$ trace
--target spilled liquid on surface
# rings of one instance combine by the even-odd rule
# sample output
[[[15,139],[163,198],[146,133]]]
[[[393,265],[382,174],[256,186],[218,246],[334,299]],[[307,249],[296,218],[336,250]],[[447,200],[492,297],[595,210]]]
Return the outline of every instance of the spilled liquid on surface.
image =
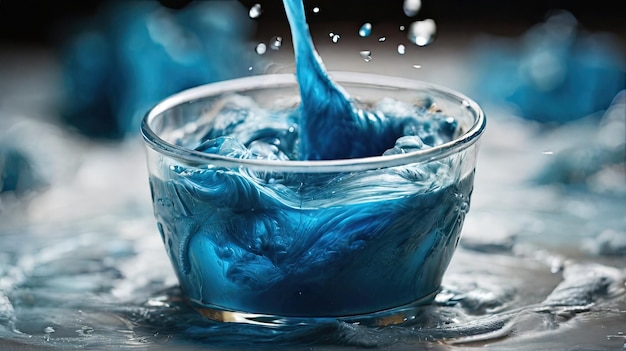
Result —
[[[3,212],[0,240],[0,346],[7,348],[70,350],[78,349],[171,350],[245,350],[251,347],[313,350],[359,349],[410,350],[422,347],[437,350],[466,350],[479,347],[491,350],[547,349],[564,351],[573,349],[614,350],[622,348],[626,302],[623,291],[626,262],[616,240],[623,236],[624,197],[581,189],[562,191],[558,187],[534,185],[526,181],[533,176],[532,161],[547,159],[538,152],[534,157],[523,149],[501,153],[501,138],[486,139],[482,146],[481,169],[515,168],[517,176],[477,173],[471,213],[467,218],[460,245],[443,279],[443,289],[429,306],[424,306],[417,318],[403,326],[371,328],[323,319],[316,326],[291,327],[278,334],[273,327],[211,322],[186,303],[156,230],[152,211],[145,191],[146,174],[140,170],[116,178],[116,167],[136,170],[145,153],[140,144],[119,148],[91,149],[80,140],[61,136],[47,140],[65,145],[66,155],[84,159],[83,171],[96,168],[107,181],[107,187],[98,189],[85,177],[64,186],[57,185],[52,193],[18,210]],[[538,151],[555,146],[553,135],[536,135],[532,128],[518,127]],[[571,130],[577,138],[590,138],[590,129],[584,126]],[[490,130],[507,131],[511,126],[494,120]],[[83,204],[80,208],[58,206],[66,202]],[[120,161],[120,150],[129,157]],[[97,201],[85,201],[81,194]]]

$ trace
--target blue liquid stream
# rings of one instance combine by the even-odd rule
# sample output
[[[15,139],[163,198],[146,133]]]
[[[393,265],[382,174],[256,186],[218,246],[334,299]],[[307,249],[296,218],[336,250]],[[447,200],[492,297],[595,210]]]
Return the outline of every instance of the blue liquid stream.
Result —
[[[374,113],[356,108],[347,93],[330,79],[319,56],[315,50],[309,31],[302,0],[284,0],[283,2],[291,28],[296,64],[296,73],[302,99],[300,123],[301,127],[300,140],[300,158],[309,160],[355,158],[381,155],[381,151],[393,144],[399,137],[403,136],[406,124],[410,120],[399,118],[391,119],[382,114]]]
[[[193,300],[206,306],[243,312],[305,317],[358,315],[396,307],[433,296],[439,287],[444,272],[456,247],[472,190],[473,173],[463,179],[451,170],[458,161],[452,158],[431,163],[351,174],[275,174],[270,177],[260,172],[212,167],[197,169],[173,166],[165,178],[152,177],[150,183],[158,226],[183,290]],[[415,117],[358,109],[344,90],[329,78],[314,48],[308,31],[302,2],[298,0],[283,0],[291,27],[302,102],[297,110],[270,117],[275,120],[297,120],[298,140],[280,140],[281,148],[292,150],[297,145],[295,152],[285,152],[301,159],[338,159],[380,155],[394,145],[401,136],[410,135],[423,141],[431,140],[430,146],[452,137],[455,124],[444,118],[434,119],[426,126],[417,124]],[[255,157],[245,148],[253,142],[264,142],[285,133],[262,125],[255,125],[260,131],[249,133],[245,123],[237,119],[236,128],[253,138],[242,141],[223,131],[211,130],[197,150],[237,157]],[[223,111],[229,116],[239,108]]]

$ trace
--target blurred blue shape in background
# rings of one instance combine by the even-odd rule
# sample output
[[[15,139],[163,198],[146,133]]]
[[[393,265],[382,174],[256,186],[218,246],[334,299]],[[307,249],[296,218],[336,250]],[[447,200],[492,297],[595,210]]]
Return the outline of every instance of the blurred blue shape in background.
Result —
[[[15,148],[0,144],[0,194],[5,193],[10,193],[21,194],[37,188],[44,184],[34,170],[30,160],[26,154]]]
[[[129,2],[113,2],[85,25],[78,27],[62,50],[62,59],[65,91],[63,120],[87,136],[119,139],[138,132],[141,119],[150,107],[169,95],[197,85],[248,75],[262,64],[260,58],[246,45],[248,39],[254,32],[254,23],[247,15],[247,10],[237,1],[217,1],[195,2],[180,10],[173,10],[162,6],[156,1],[133,1]]]
[[[482,37],[475,46],[476,96],[481,102],[496,103],[507,103],[513,105],[521,117],[539,122],[560,124],[579,119],[593,113],[607,109],[615,96],[625,86],[626,76],[624,48],[613,34],[600,32],[593,33],[583,30],[574,16],[566,11],[555,11],[548,16],[545,22],[533,26],[519,38]]]
[[[623,197],[626,193],[626,88],[618,94],[596,125],[583,124],[573,131],[568,131],[569,140],[565,140],[568,146],[554,155],[553,160],[536,175],[535,180],[537,184],[554,184],[569,185]]]

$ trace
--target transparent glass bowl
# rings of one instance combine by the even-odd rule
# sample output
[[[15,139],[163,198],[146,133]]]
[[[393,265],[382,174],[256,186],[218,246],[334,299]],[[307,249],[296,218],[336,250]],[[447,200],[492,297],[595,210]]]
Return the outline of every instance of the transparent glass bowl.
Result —
[[[234,93],[253,98],[262,108],[277,110],[293,108],[299,103],[299,90],[293,74],[255,76],[196,87],[172,96],[154,107],[143,120],[142,132],[146,145],[152,200],[158,228],[183,291],[205,316],[220,321],[281,325],[329,318],[380,325],[405,321],[413,317],[419,306],[430,302],[439,290],[442,277],[457,246],[465,215],[469,209],[479,140],[486,123],[483,112],[475,102],[453,91],[414,80],[358,73],[330,72],[331,77],[357,100],[367,104],[388,97],[407,102],[429,99],[448,116],[454,117],[459,126],[454,140],[432,148],[387,156],[321,161],[287,161],[255,159],[237,159],[193,150],[200,142],[198,130],[214,117],[223,98]]]

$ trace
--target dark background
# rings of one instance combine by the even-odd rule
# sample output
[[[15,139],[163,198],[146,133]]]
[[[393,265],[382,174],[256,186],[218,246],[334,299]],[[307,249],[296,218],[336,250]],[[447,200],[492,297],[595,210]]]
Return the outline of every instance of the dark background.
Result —
[[[451,23],[472,30],[488,28],[492,31],[514,24],[522,26],[541,22],[549,11],[555,9],[564,9],[570,11],[587,29],[612,31],[625,38],[626,34],[621,1],[609,0],[577,1],[573,0],[513,1],[491,0],[423,0],[421,12],[415,18],[433,18],[440,24]],[[19,44],[52,45],[55,41],[56,29],[67,25],[78,19],[95,15],[104,1],[0,0],[0,44]],[[304,2],[309,9],[318,5],[322,11],[314,16],[309,16],[309,22],[338,21],[347,20],[372,22],[402,20],[406,21],[406,17],[402,11],[402,0],[309,0]],[[246,0],[231,0],[240,2],[249,7],[256,3],[260,3],[264,10],[258,22],[285,21],[281,0],[250,1]],[[158,0],[164,5],[175,9],[183,7],[190,2],[199,0]],[[158,1],[156,0],[129,0],[133,1]]]

